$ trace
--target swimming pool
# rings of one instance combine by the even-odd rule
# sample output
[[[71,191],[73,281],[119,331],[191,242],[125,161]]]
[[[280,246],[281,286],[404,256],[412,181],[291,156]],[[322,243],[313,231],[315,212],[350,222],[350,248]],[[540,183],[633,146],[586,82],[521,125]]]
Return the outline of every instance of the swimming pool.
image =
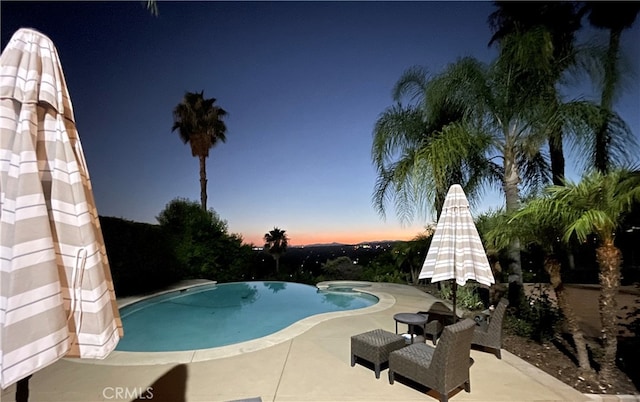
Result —
[[[119,342],[116,351],[158,352],[194,350],[218,347],[251,340],[272,334],[304,318],[323,313],[357,309],[372,306],[380,299],[367,293],[320,290],[313,286],[288,282],[238,282],[232,283],[200,286],[185,290],[172,292],[129,305],[120,309],[125,335]]]

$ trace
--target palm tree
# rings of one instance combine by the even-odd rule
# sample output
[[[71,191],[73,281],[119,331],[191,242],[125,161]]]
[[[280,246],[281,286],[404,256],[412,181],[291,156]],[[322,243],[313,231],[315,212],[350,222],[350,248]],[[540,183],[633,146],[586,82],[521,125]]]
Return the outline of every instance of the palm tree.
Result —
[[[546,133],[553,185],[562,185],[565,174],[564,142],[568,139],[579,159],[584,160],[584,156],[592,153],[593,145],[598,143],[597,127],[593,122],[598,121],[603,112],[595,103],[575,100],[569,101],[562,100],[558,89],[583,72],[581,68],[592,55],[591,49],[576,45],[575,40],[576,33],[581,27],[581,20],[585,11],[575,2],[536,2],[520,3],[499,1],[494,4],[499,8],[489,16],[489,22],[494,33],[489,44],[498,43],[503,57],[515,65],[518,72],[516,78],[522,85],[535,90],[529,92],[531,96],[535,97],[542,112],[538,129]],[[614,154],[622,157],[621,149],[634,143],[634,137],[624,122],[615,114],[610,117],[610,131],[619,140],[619,145],[608,147],[606,151],[608,159]],[[573,268],[573,255],[570,250],[566,251],[570,264]]]
[[[448,66],[446,70],[427,81],[425,98],[428,110],[437,110],[443,105],[451,105],[460,112],[462,119],[448,124],[433,133],[429,140],[420,143],[420,148],[416,150],[413,166],[423,168],[420,178],[425,180],[412,180],[411,185],[425,193],[433,192],[433,180],[423,179],[429,176],[446,182],[446,173],[451,171],[451,166],[459,166],[473,160],[469,156],[474,156],[478,162],[484,162],[484,176],[475,179],[477,183],[492,184],[498,179],[502,184],[507,211],[516,211],[520,204],[520,186],[532,189],[548,182],[548,168],[540,152],[542,143],[545,138],[535,127],[540,116],[537,105],[532,103],[525,88],[514,88],[512,78],[516,71],[503,59],[487,65],[471,58],[464,58]],[[522,275],[518,240],[514,239],[508,252],[510,280],[514,285],[514,294],[520,294],[522,289]],[[512,299],[513,306],[519,304]],[[502,162],[499,166],[496,161]]]
[[[507,247],[512,238],[518,238],[526,245],[531,246],[535,245],[544,252],[544,268],[550,278],[550,282],[554,290],[559,308],[564,316],[568,329],[572,336],[575,346],[578,364],[582,376],[592,378],[594,374],[589,358],[584,333],[579,326],[577,316],[567,297],[561,275],[561,265],[558,253],[562,251],[562,245],[559,239],[562,235],[563,225],[559,219],[551,219],[546,215],[539,215],[526,204],[523,208],[514,215],[508,215],[503,212],[495,212],[483,218],[487,221],[491,221],[491,224],[485,225],[491,228],[482,234],[489,250],[499,250]]]
[[[563,102],[554,87],[572,54],[568,50],[555,56],[550,30],[538,29],[529,32],[516,32],[500,38],[500,55],[493,63],[486,65],[472,58],[464,58],[448,66],[442,73],[429,78],[418,69],[408,70],[397,84],[394,95],[412,95],[417,104],[406,106],[399,104],[387,110],[378,120],[374,134],[373,158],[379,172],[374,199],[377,208],[383,211],[384,203],[393,197],[403,217],[413,217],[406,205],[425,204],[425,198],[439,200],[438,195],[451,184],[451,179],[468,178],[470,182],[481,187],[501,181],[507,212],[515,212],[520,206],[520,190],[535,192],[550,181],[548,165],[542,150],[543,144],[551,139],[550,146],[556,156],[556,181],[563,177],[562,132],[572,133],[576,147],[589,143],[588,130],[602,113],[598,105],[584,101]],[[519,241],[513,238],[507,254],[511,282],[515,291],[521,290],[522,280]],[[631,133],[623,122],[616,117],[617,128],[625,134]],[[561,37],[570,36],[573,28],[562,31]],[[512,305],[518,305],[517,300],[511,299]]]
[[[271,254],[274,259],[276,263],[276,272],[279,273],[279,262],[281,255],[285,253],[287,249],[289,240],[285,233],[285,230],[282,230],[276,227],[264,235],[264,239],[265,243],[264,247],[267,252]]]
[[[493,3],[499,8],[489,16],[489,23],[493,31],[493,35],[489,44],[499,43],[501,52],[507,53],[512,62],[516,63],[520,71],[519,79],[529,81],[528,85],[539,90],[537,95],[541,103],[550,109],[551,116],[556,115],[560,106],[560,102],[556,87],[565,72],[576,62],[575,35],[580,26],[581,15],[575,2],[531,2],[519,3],[498,1]],[[563,146],[563,130],[560,124],[545,124],[548,135],[548,144],[553,184],[561,185],[565,172],[565,160]]]
[[[609,41],[604,62],[604,74],[602,83],[600,104],[605,112],[597,129],[594,152],[595,166],[600,172],[604,173],[611,168],[612,162],[610,158],[611,151],[610,147],[617,141],[610,131],[610,117],[616,92],[620,89],[621,77],[619,63],[620,42],[622,33],[625,29],[632,26],[640,10],[640,2],[629,2],[585,2],[585,9],[588,13],[588,21],[595,27],[609,30]]]
[[[174,120],[172,131],[178,130],[181,139],[185,144],[190,143],[192,155],[199,158],[200,166],[201,205],[203,210],[207,210],[207,192],[206,159],[209,155],[209,150],[215,146],[219,141],[225,142],[227,128],[222,119],[227,115],[226,111],[215,104],[216,98],[205,99],[202,92],[186,92],[181,103],[177,105],[173,112]]]
[[[536,100],[542,111],[539,128],[547,133],[549,154],[554,184],[561,185],[564,177],[564,156],[563,143],[568,134],[572,146],[586,166],[596,166],[603,172],[601,166],[627,162],[636,144],[635,138],[626,124],[611,108],[614,84],[603,87],[603,100],[610,100],[599,104],[574,100],[565,102],[558,91],[586,73],[593,73],[593,64],[599,64],[597,46],[576,44],[575,40],[576,32],[580,29],[582,16],[590,10],[610,19],[604,24],[618,28],[630,26],[637,13],[638,6],[622,5],[620,10],[616,8],[620,3],[603,4],[594,1],[582,6],[575,2],[532,2],[526,3],[496,2],[498,9],[490,16],[489,21],[494,33],[490,43],[500,44],[501,58],[514,65],[516,73],[513,78],[517,85],[529,88],[526,92]],[[604,75],[608,72],[615,77],[604,82],[619,80],[623,75],[613,65],[617,59],[609,51]],[[624,18],[617,18],[619,13],[626,14]],[[607,11],[603,15],[600,8]],[[586,160],[584,155],[592,155]]]
[[[472,203],[479,198],[481,183],[489,178],[496,176],[490,172],[497,167],[483,156],[485,145],[481,137],[475,138],[474,146],[464,146],[465,153],[448,155],[448,164],[441,169],[423,157],[425,147],[444,130],[452,129],[457,124],[462,124],[463,110],[457,105],[451,103],[431,104],[427,102],[430,82],[427,70],[421,67],[415,66],[405,71],[395,85],[393,91],[393,99],[397,104],[386,109],[379,117],[374,127],[372,150],[372,158],[378,172],[378,177],[373,196],[374,206],[379,214],[384,217],[386,202],[393,198],[395,209],[401,221],[410,222],[416,215],[425,216],[436,210],[436,220],[440,212],[447,192],[451,184],[457,183],[462,185]],[[410,103],[405,106],[401,102],[408,99]],[[415,185],[419,182],[428,182],[428,185]],[[444,153],[438,157],[445,158]],[[450,146],[457,147],[456,143]]]
[[[617,349],[617,308],[616,297],[620,284],[620,273],[622,261],[621,252],[614,243],[616,230],[622,225],[625,214],[631,211],[632,206],[640,201],[640,172],[618,169],[605,174],[595,171],[585,175],[578,185],[566,180],[564,186],[550,186],[546,191],[545,197],[534,200],[515,216],[519,219],[542,218],[551,225],[555,221],[563,223],[562,239],[567,243],[575,236],[578,241],[585,242],[591,235],[597,238],[596,258],[598,263],[601,292],[599,299],[599,305],[604,351],[600,372],[601,379],[606,382],[612,378],[616,367],[615,360]]]

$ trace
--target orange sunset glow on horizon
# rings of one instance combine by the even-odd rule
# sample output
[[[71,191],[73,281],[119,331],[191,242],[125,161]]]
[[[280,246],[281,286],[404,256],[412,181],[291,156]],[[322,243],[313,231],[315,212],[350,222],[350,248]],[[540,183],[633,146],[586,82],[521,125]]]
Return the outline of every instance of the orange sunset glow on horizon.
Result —
[[[392,240],[406,241],[414,238],[422,232],[419,230],[413,230],[408,229],[392,231],[373,231],[333,232],[298,232],[286,230],[286,228],[281,228],[286,231],[290,246],[301,246],[315,244],[327,244],[331,243],[354,244],[365,242],[370,242]],[[263,235],[243,236],[244,243],[260,246],[264,245]]]

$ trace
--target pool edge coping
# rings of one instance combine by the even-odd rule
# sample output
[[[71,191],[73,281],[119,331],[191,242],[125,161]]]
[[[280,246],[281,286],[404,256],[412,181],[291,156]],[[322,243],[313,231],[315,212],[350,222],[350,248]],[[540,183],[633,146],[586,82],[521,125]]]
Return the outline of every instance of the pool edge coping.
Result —
[[[235,356],[264,349],[290,340],[301,335],[322,322],[336,318],[380,312],[390,308],[396,303],[396,298],[376,287],[374,282],[334,281],[327,281],[316,284],[316,288],[323,290],[328,289],[330,284],[339,284],[344,283],[356,288],[359,292],[371,294],[380,300],[373,306],[352,310],[323,313],[304,318],[272,334],[259,338],[234,344],[212,348],[184,351],[162,352],[141,352],[113,351],[103,359],[90,359],[66,358],[64,360],[87,364],[117,366],[138,366],[168,364],[181,364],[207,361]],[[122,303],[119,308],[153,297],[172,292],[204,285],[214,285],[213,280],[174,288],[147,295]]]

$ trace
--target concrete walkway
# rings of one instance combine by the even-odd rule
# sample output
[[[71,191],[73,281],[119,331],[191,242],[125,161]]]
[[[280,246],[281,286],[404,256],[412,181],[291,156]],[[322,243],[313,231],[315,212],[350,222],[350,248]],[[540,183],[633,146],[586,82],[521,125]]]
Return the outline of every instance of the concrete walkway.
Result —
[[[30,401],[62,402],[67,401],[124,401],[141,400],[178,402],[187,401],[224,401],[259,398],[263,401],[436,401],[437,393],[414,388],[398,381],[393,385],[389,385],[386,369],[377,380],[373,371],[362,365],[350,366],[350,336],[377,328],[395,331],[393,315],[399,312],[413,312],[427,308],[435,300],[432,296],[406,285],[372,283],[362,289],[379,296],[382,301],[375,306],[348,312],[324,314],[306,319],[273,335],[258,340],[196,353],[179,354],[114,352],[103,361],[63,359],[34,374],[30,381]],[[594,400],[504,350],[500,361],[491,353],[472,350],[471,392],[457,391],[449,395],[451,401],[588,401]],[[14,401],[15,385],[2,391],[2,401]]]

